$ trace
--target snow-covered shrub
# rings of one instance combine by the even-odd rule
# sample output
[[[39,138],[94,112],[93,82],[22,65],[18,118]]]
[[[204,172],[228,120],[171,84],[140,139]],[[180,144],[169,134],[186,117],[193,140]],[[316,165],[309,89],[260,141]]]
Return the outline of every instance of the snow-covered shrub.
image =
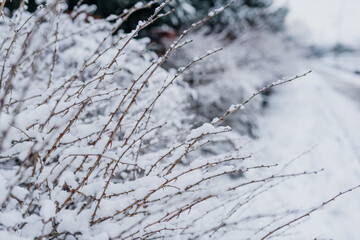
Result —
[[[134,40],[138,32],[166,13],[161,12],[167,1],[159,7],[149,19],[139,22],[137,28],[128,34],[112,35],[125,18],[110,17],[112,24],[105,20],[90,20],[86,14],[90,9],[84,6],[70,15],[62,13],[63,5],[58,1],[48,1],[49,5],[40,7],[33,15],[23,10],[24,6],[17,10],[12,18],[0,18],[0,194],[0,237],[5,239],[198,239],[219,236],[237,227],[252,226],[257,219],[267,227],[253,230],[252,234],[262,234],[273,220],[249,213],[237,214],[238,210],[261,194],[265,183],[288,176],[272,176],[262,179],[256,179],[257,171],[269,167],[248,160],[249,156],[238,146],[228,149],[218,149],[215,154],[206,155],[198,149],[210,145],[220,134],[229,134],[230,128],[218,126],[227,116],[243,106],[234,104],[221,118],[194,128],[187,110],[191,91],[186,83],[181,81],[181,74],[194,64],[215,53],[220,49],[206,51],[179,70],[166,71],[160,67],[173,52],[191,43],[183,40],[190,31],[186,30],[161,58],[146,50],[147,39]],[[247,172],[246,176],[231,182],[227,176]],[[200,22],[194,24],[191,28],[198,26]]]
[[[226,41],[226,48],[215,57],[207,59],[192,68],[184,74],[184,80],[188,82],[193,90],[191,105],[190,109],[196,116],[196,123],[200,124],[222,114],[224,109],[235,102],[241,102],[250,96],[258,89],[270,83],[275,79],[284,77],[300,70],[297,66],[302,64],[296,64],[299,60],[300,51],[294,50],[293,44],[287,40],[284,34],[275,34],[264,31],[259,31],[250,29],[238,34],[237,39],[228,39],[226,35],[211,33],[205,28],[192,34],[188,37],[194,40],[194,44],[175,53],[170,60],[170,66],[179,66],[190,60],[193,54],[199,54],[207,49],[222,46]],[[243,134],[253,137],[257,136],[256,131],[256,125],[257,119],[267,101],[267,95],[261,95],[250,103],[251,106],[247,107],[241,114],[236,114],[227,119],[224,123],[234,126],[234,129]]]

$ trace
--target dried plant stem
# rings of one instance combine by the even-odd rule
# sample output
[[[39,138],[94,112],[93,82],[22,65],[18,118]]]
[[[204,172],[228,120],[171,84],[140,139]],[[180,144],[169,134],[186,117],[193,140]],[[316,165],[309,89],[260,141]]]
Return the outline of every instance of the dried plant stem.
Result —
[[[3,9],[5,5],[6,1],[7,0],[2,0],[0,7],[0,15],[1,17],[3,13]]]
[[[96,213],[100,206],[101,201],[106,195],[106,191],[113,177],[114,177],[115,171],[117,168],[120,162],[120,161],[129,149],[137,142],[141,140],[144,136],[153,131],[156,129],[160,128],[163,126],[159,126],[149,130],[142,135],[137,139],[133,141],[133,143],[128,146],[128,147],[122,154],[115,163],[115,164],[103,189],[103,192],[99,199],[98,198],[97,203],[92,216],[92,220],[93,222],[96,215]],[[109,165],[110,167],[110,164]]]
[[[51,68],[49,77],[48,82],[47,88],[51,87],[50,86],[53,74],[56,63],[57,48],[58,38],[59,21],[59,19],[57,19],[56,24],[55,41],[55,46],[53,55],[52,60],[52,66]]]
[[[79,117],[81,113],[84,109],[88,103],[88,101],[85,101],[82,106],[78,111],[77,113],[69,123],[63,131],[55,141],[53,145],[47,152],[47,153],[42,160],[44,164],[45,163],[46,163],[47,158],[49,157],[52,152],[56,149],[58,144],[64,135],[69,131],[71,127],[74,123]]]
[[[279,178],[279,179],[293,177],[307,175],[312,174],[316,174],[323,171],[325,169],[320,169],[320,170],[308,172],[306,171],[300,173],[292,174],[274,175],[262,179],[254,180],[240,184],[236,186],[232,187],[228,189],[230,191],[235,190],[238,188],[251,184],[263,182],[267,182],[267,181]]]

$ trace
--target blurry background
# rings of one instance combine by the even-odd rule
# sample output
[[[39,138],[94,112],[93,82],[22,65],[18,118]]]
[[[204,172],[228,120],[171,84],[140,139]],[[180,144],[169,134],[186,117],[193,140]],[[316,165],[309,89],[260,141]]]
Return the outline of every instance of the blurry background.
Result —
[[[331,46],[338,44],[342,44],[357,48],[360,48],[360,33],[359,28],[360,16],[359,12],[360,8],[360,1],[356,0],[303,0],[299,1],[295,0],[275,0],[275,6],[287,6],[290,10],[286,21],[289,31],[290,31],[296,34],[309,44],[313,44]]]

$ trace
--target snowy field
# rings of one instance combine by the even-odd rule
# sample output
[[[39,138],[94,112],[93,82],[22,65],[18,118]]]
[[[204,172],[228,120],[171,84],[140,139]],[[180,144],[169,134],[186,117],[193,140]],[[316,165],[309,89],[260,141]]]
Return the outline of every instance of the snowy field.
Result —
[[[360,112],[360,77],[350,72],[334,68],[320,61],[314,61],[307,64],[314,71],[307,78],[300,80],[293,84],[279,88],[270,101],[270,107],[264,116],[260,127],[262,134],[260,142],[261,149],[254,155],[261,159],[267,158],[270,162],[286,164],[296,158],[288,167],[289,172],[316,170],[324,168],[324,171],[314,176],[303,177],[282,184],[267,201],[266,206],[273,205],[280,208],[285,206],[300,207],[304,210],[318,205],[339,193],[360,183],[360,130],[359,126]],[[341,239],[358,239],[360,232],[358,225],[360,218],[360,190],[345,195],[318,212],[314,213],[310,219],[297,227],[293,232],[295,236],[284,239]]]
[[[276,162],[284,164],[291,163],[287,168],[290,172],[315,170],[324,168],[324,171],[314,176],[301,177],[291,182],[286,182],[279,186],[276,191],[271,194],[266,204],[281,208],[286,206],[299,207],[303,210],[318,206],[324,201],[349,188],[360,184],[360,129],[359,125],[360,115],[360,60],[358,52],[334,56],[329,56],[304,62],[302,66],[314,71],[309,76],[294,83],[277,89],[270,101],[270,107],[263,117],[260,125],[261,136],[256,154],[259,159],[268,158],[270,162]],[[344,1],[283,1],[279,0],[275,3],[286,4],[290,9],[288,23],[289,29],[297,36],[302,36],[301,41],[323,47],[341,43],[355,47],[359,46],[360,33],[356,26],[359,21],[360,2],[348,0]],[[357,190],[341,197],[313,215],[290,232],[286,239],[359,239],[360,203],[360,191]]]

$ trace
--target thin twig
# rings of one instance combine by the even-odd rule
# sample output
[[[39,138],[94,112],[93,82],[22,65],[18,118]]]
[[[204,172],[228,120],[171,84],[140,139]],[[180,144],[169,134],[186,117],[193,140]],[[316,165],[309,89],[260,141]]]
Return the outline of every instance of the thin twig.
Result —
[[[1,3],[0,8],[0,15],[1,17],[3,13],[3,9],[5,5],[6,1],[7,0],[3,0]]]

